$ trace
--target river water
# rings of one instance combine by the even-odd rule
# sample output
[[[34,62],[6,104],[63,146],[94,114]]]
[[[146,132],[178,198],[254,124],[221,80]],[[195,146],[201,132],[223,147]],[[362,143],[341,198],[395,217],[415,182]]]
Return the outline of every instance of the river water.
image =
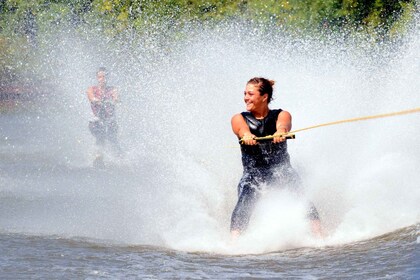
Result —
[[[379,45],[367,41],[332,38],[323,42],[312,39],[293,38],[280,34],[269,36],[237,24],[202,30],[189,30],[189,36],[169,46],[164,39],[144,41],[136,48],[116,50],[68,33],[57,34],[59,44],[51,44],[48,65],[40,68],[54,81],[46,93],[12,107],[2,108],[0,118],[0,273],[2,279],[95,278],[164,279],[280,278],[293,279],[419,279],[420,166],[419,113],[318,128],[297,133],[296,140],[288,140],[293,165],[305,183],[305,198],[314,202],[319,210],[326,236],[320,239],[313,236],[305,219],[301,200],[284,190],[265,193],[255,211],[248,231],[235,241],[229,235],[230,216],[236,201],[236,186],[241,175],[240,150],[230,127],[231,115],[244,110],[243,93],[246,81],[254,76],[263,76],[276,80],[273,108],[283,108],[292,113],[294,130],[327,122],[417,108],[420,102],[418,73],[420,73],[418,27],[398,43]],[[110,82],[118,87],[121,97],[117,110],[121,144],[125,153],[121,159],[106,151],[104,170],[92,166],[96,147],[87,127],[91,115],[85,93],[88,86],[94,83],[95,70],[103,64],[111,70]]]
[[[255,255],[223,255],[204,252],[188,252],[171,250],[166,248],[149,246],[127,246],[53,236],[39,236],[16,234],[0,234],[2,254],[0,259],[2,279],[55,279],[59,278],[74,279],[95,279],[100,278],[123,279],[419,279],[419,244],[415,245],[416,227],[413,226],[368,240],[337,246],[318,248],[301,248]]]

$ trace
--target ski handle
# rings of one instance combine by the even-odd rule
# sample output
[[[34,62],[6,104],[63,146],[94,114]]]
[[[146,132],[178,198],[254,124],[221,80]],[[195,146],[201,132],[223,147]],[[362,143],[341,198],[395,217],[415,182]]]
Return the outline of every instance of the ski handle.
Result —
[[[268,135],[270,136],[256,137],[253,139],[257,141],[258,142],[267,140],[271,140],[274,139],[275,136],[273,135]],[[288,140],[291,139],[295,139],[296,137],[294,133],[285,133],[287,134],[282,134],[281,136]],[[240,139],[239,142],[239,144],[243,144],[243,139]]]

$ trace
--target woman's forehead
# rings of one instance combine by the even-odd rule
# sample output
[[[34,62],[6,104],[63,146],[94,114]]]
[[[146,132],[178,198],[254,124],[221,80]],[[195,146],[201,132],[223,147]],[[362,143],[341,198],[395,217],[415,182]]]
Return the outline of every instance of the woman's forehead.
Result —
[[[257,91],[259,90],[258,85],[253,84],[249,83],[246,85],[246,91]]]

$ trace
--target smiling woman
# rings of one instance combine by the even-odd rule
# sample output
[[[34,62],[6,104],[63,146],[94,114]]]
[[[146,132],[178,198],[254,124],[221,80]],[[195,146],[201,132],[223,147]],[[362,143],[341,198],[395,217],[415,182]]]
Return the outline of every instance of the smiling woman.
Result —
[[[232,127],[233,131],[242,141],[241,146],[242,158],[242,162],[244,170],[243,175],[238,186],[238,201],[232,215],[231,222],[231,232],[233,236],[237,236],[245,230],[248,224],[255,205],[259,197],[264,185],[275,188],[287,189],[289,188],[298,193],[301,192],[301,183],[299,177],[290,164],[290,158],[287,148],[287,143],[283,134],[289,132],[292,126],[290,113],[281,109],[271,110],[268,105],[272,98],[274,81],[259,77],[256,77],[249,80],[246,86],[244,97],[247,112],[234,115],[232,119]],[[316,235],[321,235],[321,227],[318,213],[315,207],[310,203],[308,214],[308,218],[312,221],[312,229]],[[256,137],[263,137],[269,135],[274,135],[272,141],[267,141],[261,142],[256,140]]]

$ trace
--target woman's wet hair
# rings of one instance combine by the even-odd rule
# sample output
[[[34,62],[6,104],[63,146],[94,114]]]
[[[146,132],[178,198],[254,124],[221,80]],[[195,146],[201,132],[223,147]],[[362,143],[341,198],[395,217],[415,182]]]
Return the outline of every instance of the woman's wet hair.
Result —
[[[273,80],[269,80],[265,78],[261,77],[254,77],[247,82],[247,84],[252,84],[257,86],[261,95],[268,94],[268,103],[273,100],[272,94],[273,96],[273,87],[275,83],[275,81]]]

